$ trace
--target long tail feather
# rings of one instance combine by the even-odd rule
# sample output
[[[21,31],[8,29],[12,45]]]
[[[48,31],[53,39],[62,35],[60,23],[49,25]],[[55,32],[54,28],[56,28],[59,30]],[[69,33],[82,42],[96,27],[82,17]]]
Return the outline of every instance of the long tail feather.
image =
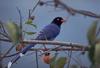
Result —
[[[32,44],[26,47],[22,50],[21,50],[20,54],[13,58],[8,64],[8,68],[10,68],[12,64],[16,62],[16,60],[17,62],[19,58],[20,59],[23,55],[24,57],[24,55],[30,48],[34,47],[35,44]]]

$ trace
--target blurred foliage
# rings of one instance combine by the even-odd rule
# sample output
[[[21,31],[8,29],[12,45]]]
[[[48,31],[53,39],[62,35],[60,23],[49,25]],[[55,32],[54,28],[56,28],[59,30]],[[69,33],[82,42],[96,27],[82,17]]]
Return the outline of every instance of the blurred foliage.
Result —
[[[57,68],[64,68],[64,67],[67,62],[67,58],[65,57],[59,57],[56,62],[57,66]]]
[[[31,16],[33,17],[28,18],[28,20],[24,23],[31,26],[35,28],[37,28],[37,25],[33,24],[33,19],[34,21],[35,16]],[[24,33],[28,35],[33,35],[37,33],[35,32],[31,32],[23,31]]]
[[[8,35],[13,43],[15,43],[19,42],[20,38],[20,32],[21,34],[20,28],[15,22],[9,21],[9,22],[5,24],[5,27],[7,31]]]
[[[87,33],[87,38],[90,45],[94,45],[94,43],[96,39],[96,33],[98,22],[98,20],[97,20],[95,21],[94,21],[92,25],[90,27]]]
[[[96,22],[95,20],[89,28],[88,32],[87,33],[87,37],[90,47],[89,51],[88,56],[92,64],[91,65],[93,68],[95,65],[96,64],[100,64],[100,58],[99,60],[100,54],[100,39],[98,39],[97,34],[98,31],[99,34],[98,35],[100,35],[100,33],[98,29],[99,27],[100,29],[100,26],[98,26],[99,22],[97,19]]]
[[[94,55],[95,63],[99,63],[100,65],[100,42],[96,44],[95,47],[95,54]]]
[[[24,23],[30,25],[35,28],[37,28],[37,26],[31,22],[33,22],[33,19],[30,18]]]
[[[24,31],[24,33],[26,33],[28,35],[33,35],[37,33],[35,32],[28,32]]]
[[[2,27],[0,23],[0,25],[0,30]]]
[[[52,57],[50,65],[50,68],[55,68],[56,61],[58,54],[56,52],[55,55]]]
[[[64,67],[67,62],[66,63],[67,59],[66,57],[58,57],[60,58],[56,58],[52,59],[55,60],[51,62],[50,67],[51,68],[64,68]]]
[[[73,64],[69,66],[71,67],[69,68],[79,68],[79,66],[75,64]]]

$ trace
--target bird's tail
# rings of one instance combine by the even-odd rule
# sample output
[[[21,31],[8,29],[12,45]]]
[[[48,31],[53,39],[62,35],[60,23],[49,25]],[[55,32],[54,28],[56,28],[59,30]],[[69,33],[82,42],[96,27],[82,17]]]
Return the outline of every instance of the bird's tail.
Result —
[[[35,44],[30,44],[32,45],[27,46],[20,51],[19,55],[18,55],[15,57],[8,63],[8,67],[6,68],[10,68],[12,64],[16,62],[17,60],[23,56],[24,56],[24,55],[27,51],[33,47],[34,47]]]

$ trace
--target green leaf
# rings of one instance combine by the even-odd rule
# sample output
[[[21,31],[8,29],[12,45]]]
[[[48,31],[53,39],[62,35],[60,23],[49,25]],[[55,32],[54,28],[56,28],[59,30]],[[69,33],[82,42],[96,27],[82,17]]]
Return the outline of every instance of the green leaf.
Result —
[[[93,66],[95,62],[94,59],[94,55],[95,49],[95,45],[91,46],[90,47],[90,48],[88,52],[88,57],[92,64]]]
[[[0,23],[0,29],[2,27]]]
[[[33,19],[32,21],[32,19],[28,19],[25,23],[26,24],[32,24]]]
[[[36,28],[38,27],[34,24],[29,24],[31,25]]]
[[[87,38],[89,42],[90,45],[93,45],[96,39],[96,31],[98,23],[98,20],[96,20],[96,22],[95,20],[91,26],[90,26],[88,31],[87,34]]]
[[[91,44],[95,41],[96,37],[96,32],[98,21],[96,21],[98,20],[94,21],[92,25],[90,27],[87,33],[87,37],[90,44]]]
[[[32,24],[33,19],[32,21],[32,19],[29,19],[24,23],[30,25],[36,28],[38,27],[34,24]]]
[[[31,35],[36,34],[36,32],[28,32],[24,31],[26,34]]]
[[[5,27],[11,40],[16,43],[17,42],[19,41],[20,34],[21,32],[19,26],[15,23],[11,21],[7,23],[6,22]]]
[[[79,68],[79,66],[75,64],[73,64],[69,66],[71,67],[69,68]]]
[[[56,55],[53,57],[52,57],[50,65],[50,68],[55,68],[56,61],[58,54],[54,54]]]
[[[96,44],[95,49],[95,56],[94,54],[95,63],[96,63],[100,64],[100,42]]]
[[[66,64],[67,58],[65,57],[59,57],[56,62],[56,68],[64,68],[65,64]]]

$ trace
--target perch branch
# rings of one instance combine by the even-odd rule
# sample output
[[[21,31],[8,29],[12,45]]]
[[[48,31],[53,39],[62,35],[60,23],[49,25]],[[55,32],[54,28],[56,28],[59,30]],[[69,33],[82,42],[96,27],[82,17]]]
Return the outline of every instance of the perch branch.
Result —
[[[86,47],[86,46],[78,43],[72,43],[72,42],[61,42],[61,41],[46,41],[44,40],[44,41],[43,40],[25,40],[21,42],[25,44],[32,44],[32,43],[36,43],[36,44],[50,44],[50,45],[60,45],[61,46],[69,47],[72,48],[71,50],[77,50],[78,51],[78,50],[81,50],[82,51],[84,49],[84,50],[88,50],[89,47]],[[51,52],[52,50],[56,50],[57,49],[60,48],[59,46],[58,48],[53,48],[53,49],[51,49],[51,50],[49,49]],[[9,42],[12,42],[6,39],[2,39],[2,41],[5,41],[5,40]],[[8,53],[6,55],[4,55],[3,59],[5,56],[7,56]],[[65,49],[68,50],[68,49]],[[76,49],[75,49],[76,48]],[[77,48],[78,48],[78,49]],[[79,48],[80,48],[80,49]],[[70,50],[70,49],[69,49]]]
[[[82,48],[87,45],[84,45],[77,43],[66,42],[56,41],[47,41],[43,40],[45,41],[41,40],[24,40],[23,43],[28,44],[36,43],[37,44],[46,44],[55,45],[59,45],[63,46],[72,47]],[[70,46],[71,45],[73,46]]]
[[[23,41],[22,42],[22,43],[27,44],[33,44],[31,43],[40,44],[46,44],[55,45],[59,45],[68,47],[72,47],[83,48],[88,45],[85,45],[78,43],[67,42],[57,41],[51,41],[39,40],[25,40]],[[0,41],[12,42],[10,40],[6,39],[0,39]],[[73,46],[70,46],[71,45]]]

